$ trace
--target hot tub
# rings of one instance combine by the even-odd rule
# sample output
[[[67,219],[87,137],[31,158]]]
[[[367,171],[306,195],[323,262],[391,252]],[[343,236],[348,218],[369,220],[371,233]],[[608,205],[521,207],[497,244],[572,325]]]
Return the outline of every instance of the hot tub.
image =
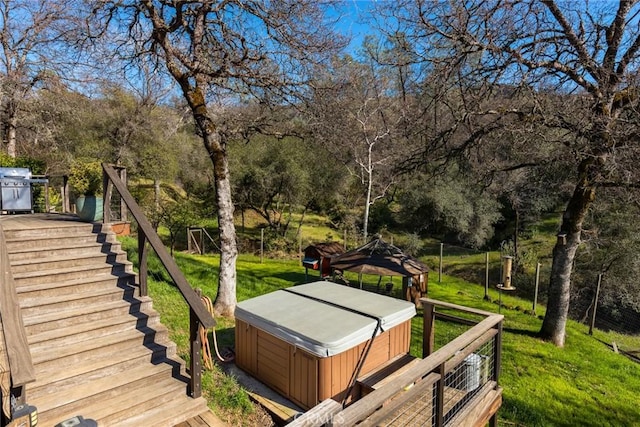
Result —
[[[320,281],[277,291],[238,303],[235,313],[236,365],[305,409],[309,409],[325,399],[332,398],[341,402],[349,392],[347,401],[358,398],[360,391],[353,385],[356,373],[360,377],[395,357],[409,352],[411,329],[410,321],[415,314],[415,307],[412,303],[324,281]]]

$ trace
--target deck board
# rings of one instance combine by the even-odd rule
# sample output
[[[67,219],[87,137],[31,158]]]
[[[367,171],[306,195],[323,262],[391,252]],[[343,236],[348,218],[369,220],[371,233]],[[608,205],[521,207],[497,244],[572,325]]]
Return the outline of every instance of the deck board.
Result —
[[[192,418],[177,425],[174,427],[226,427],[227,425],[222,421],[214,414],[210,411],[209,411]]]

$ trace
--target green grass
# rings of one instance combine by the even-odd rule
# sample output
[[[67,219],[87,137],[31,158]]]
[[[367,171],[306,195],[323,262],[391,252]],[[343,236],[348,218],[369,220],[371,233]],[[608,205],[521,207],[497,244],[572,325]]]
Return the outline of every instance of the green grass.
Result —
[[[542,320],[523,311],[531,308],[531,302],[504,294],[501,312],[505,315],[503,341],[501,385],[504,390],[504,402],[499,414],[501,424],[507,426],[631,426],[639,423],[640,365],[611,350],[611,342],[624,343],[630,348],[640,349],[640,338],[597,330],[593,336],[588,335],[588,327],[572,321],[568,321],[566,347],[561,349],[536,337]],[[259,257],[240,256],[237,265],[237,296],[242,300],[305,281],[305,273],[298,260],[265,260],[261,264]],[[150,292],[154,300],[154,306],[161,314],[163,323],[170,329],[172,339],[178,344],[180,356],[188,360],[188,311],[176,288],[164,282],[166,274],[159,271],[158,261],[151,257],[150,266],[151,273]],[[249,425],[251,410],[246,394],[232,378],[225,377],[220,370],[206,373],[203,381],[205,392],[214,410],[224,418],[235,424]],[[442,284],[437,284],[437,272],[431,274],[429,282],[429,297],[494,312],[498,311],[496,289],[489,290],[492,301],[484,301],[484,288],[450,276],[443,276]],[[216,295],[218,258],[214,256],[192,256],[178,253],[175,258],[191,284],[212,298]],[[464,332],[464,328],[439,321],[436,325],[436,345],[440,346]],[[221,348],[233,346],[233,322],[228,319],[217,319]],[[421,350],[422,320],[417,316],[412,323],[412,353],[419,355]],[[130,250],[136,245],[134,239],[124,239],[124,246]],[[375,286],[377,278],[365,277],[365,286]],[[396,277],[394,289],[398,292],[400,280]],[[544,314],[544,307],[538,306],[538,315]],[[130,252],[130,260],[135,261],[135,256]]]

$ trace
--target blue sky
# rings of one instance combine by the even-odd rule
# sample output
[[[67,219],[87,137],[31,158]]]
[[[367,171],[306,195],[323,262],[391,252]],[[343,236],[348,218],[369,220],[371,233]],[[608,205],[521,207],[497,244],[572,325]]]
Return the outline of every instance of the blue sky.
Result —
[[[338,11],[340,18],[336,28],[337,31],[352,37],[352,39],[349,50],[353,51],[358,49],[361,45],[366,35],[375,33],[375,28],[370,25],[367,21],[369,18],[368,13],[371,7],[375,5],[375,1],[351,0],[343,0],[340,5],[340,10]]]

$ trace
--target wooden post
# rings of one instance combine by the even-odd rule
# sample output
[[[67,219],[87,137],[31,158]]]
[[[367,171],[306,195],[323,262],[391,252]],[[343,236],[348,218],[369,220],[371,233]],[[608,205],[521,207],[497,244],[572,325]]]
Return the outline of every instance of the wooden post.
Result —
[[[443,262],[443,243],[440,243],[440,249],[439,268],[439,274],[438,283],[441,283],[442,276]]]
[[[422,301],[423,311],[423,352],[422,357],[425,358],[429,356],[434,350],[435,324],[435,305]]]
[[[192,235],[191,229],[190,227],[186,227],[187,237],[187,242],[188,248],[187,246],[188,253],[192,253],[192,240],[193,236]]]
[[[593,309],[591,321],[589,331],[589,335],[593,335],[593,331],[595,324],[597,307],[599,296],[600,289],[602,278],[602,274],[601,272],[598,276],[598,278],[596,292],[593,305]]]
[[[190,370],[191,377],[190,380],[190,396],[193,398],[199,398],[202,394],[202,343],[200,339],[199,328],[200,324],[197,316],[194,311],[190,307],[190,347],[191,351]]]
[[[540,273],[541,263],[537,263],[536,270],[535,282],[535,286],[533,304],[532,310],[534,315],[536,315],[536,309],[537,301],[539,286]]]
[[[113,184],[110,180],[106,173],[103,170],[103,223],[111,223],[111,203],[113,188]]]
[[[498,385],[499,384],[499,380],[501,369],[501,353],[502,345],[501,343],[502,339],[503,321],[501,321],[497,326],[498,333],[496,335],[494,339],[494,345],[493,349],[494,357],[494,379]]]
[[[69,189],[68,176],[66,175],[64,176],[63,177],[63,185],[61,190],[63,197],[63,201],[62,203],[63,205],[62,210],[63,208],[63,213],[69,213],[70,211],[70,204]]]
[[[146,244],[146,236],[143,230],[140,227],[138,230],[138,245],[139,267],[138,279],[139,281],[139,292],[141,297],[148,296],[148,283],[147,285],[148,269],[147,261],[148,255],[148,247]]]
[[[120,198],[120,220],[123,221],[127,221],[127,215],[128,215],[126,203],[123,202],[122,198]],[[122,167],[119,171],[119,176],[123,183],[127,186],[127,173],[126,168]]]
[[[489,299],[489,295],[488,291],[489,287],[489,252],[486,252],[485,257],[485,286],[484,299],[487,300]]]
[[[446,371],[445,364],[443,363],[438,367],[438,371],[440,378],[436,384],[436,394],[435,413],[435,417],[434,419],[436,427],[442,427],[444,424],[444,386]]]
[[[264,228],[261,228],[261,233],[260,252],[260,261],[261,265],[263,263],[264,241]]]
[[[51,210],[50,206],[49,193],[49,183],[47,182],[44,183],[45,199],[45,212],[49,213]]]

